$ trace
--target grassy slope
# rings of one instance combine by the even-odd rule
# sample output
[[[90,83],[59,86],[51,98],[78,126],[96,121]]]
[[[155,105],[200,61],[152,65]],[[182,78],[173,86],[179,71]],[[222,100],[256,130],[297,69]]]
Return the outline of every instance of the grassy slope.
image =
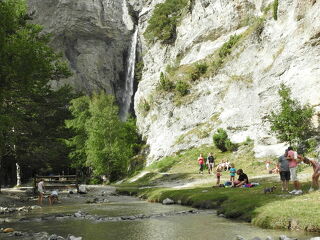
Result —
[[[237,169],[242,167],[250,178],[257,175],[267,174],[264,168],[264,159],[255,159],[251,150],[251,146],[247,145],[240,148],[237,153],[221,153],[211,146],[204,146],[186,151],[174,156],[167,157],[145,169],[151,172],[133,183],[125,183],[117,187],[120,193],[137,195],[151,201],[160,202],[166,198],[171,198],[177,203],[188,205],[199,208],[215,208],[221,213],[230,218],[236,218],[251,222],[256,225],[266,228],[281,228],[299,230],[315,231],[320,232],[320,212],[319,208],[320,192],[298,196],[293,196],[281,193],[281,187],[279,181],[274,182],[264,179],[255,179],[255,181],[261,182],[261,186],[249,189],[245,188],[211,188],[215,180],[214,176],[206,174],[202,176],[198,174],[197,158],[200,152],[206,154],[211,151],[213,151],[217,161],[228,160],[235,163]],[[155,186],[162,182],[171,181],[189,181],[206,178],[212,180],[211,184],[206,183],[199,186],[187,189],[160,188]],[[263,190],[265,186],[270,186],[275,185],[278,187],[274,194],[264,194]],[[303,190],[307,191],[311,183],[303,183]],[[306,166],[302,173],[311,173],[311,169]],[[224,173],[224,179],[228,179],[228,173]],[[139,188],[142,186],[152,186],[149,188]],[[277,159],[273,159],[274,163]]]

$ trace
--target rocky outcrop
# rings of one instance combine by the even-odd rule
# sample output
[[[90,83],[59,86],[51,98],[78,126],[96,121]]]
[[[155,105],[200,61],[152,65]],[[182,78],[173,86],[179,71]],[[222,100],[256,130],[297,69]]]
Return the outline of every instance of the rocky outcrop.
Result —
[[[34,12],[33,18],[35,22],[44,26],[44,32],[52,34],[52,40],[51,44],[54,48],[63,53],[64,57],[68,60],[73,76],[68,79],[52,84],[56,86],[66,83],[70,84],[76,89],[88,93],[103,90],[120,98],[122,89],[124,88],[125,73],[128,50],[134,29],[134,25],[129,14],[126,1],[118,0],[91,0],[93,1],[81,0],[74,1],[70,0],[28,0],[29,8],[30,12]]]
[[[182,21],[177,28],[177,37],[175,43],[171,45],[163,45],[159,42],[148,44],[142,40],[144,68],[142,80],[139,84],[138,90],[135,96],[135,109],[139,129],[150,146],[149,163],[163,156],[169,155],[180,150],[204,144],[212,143],[212,135],[217,128],[221,127],[226,129],[232,141],[240,142],[249,137],[255,141],[255,152],[257,157],[282,153],[283,147],[269,132],[268,124],[264,120],[266,115],[273,109],[277,108],[278,97],[277,90],[281,82],[290,87],[294,96],[302,103],[310,103],[318,111],[320,102],[319,79],[320,69],[319,65],[320,53],[320,1],[300,0],[280,1],[277,13],[279,20],[274,20],[272,16],[272,9],[266,14],[266,9],[274,1],[266,0],[257,0],[237,1],[217,0],[212,1],[200,0],[194,0],[191,10],[185,13]],[[164,72],[169,64],[188,65],[209,57],[227,41],[231,35],[241,33],[245,35],[242,41],[226,60],[222,67],[215,73],[192,83],[189,95],[177,104],[173,93],[158,93],[157,88],[160,72]],[[164,1],[146,1],[140,12],[139,24],[141,33],[145,30],[155,4]],[[257,27],[251,23],[265,15],[265,21]],[[148,108],[143,108],[143,104],[148,104]]]

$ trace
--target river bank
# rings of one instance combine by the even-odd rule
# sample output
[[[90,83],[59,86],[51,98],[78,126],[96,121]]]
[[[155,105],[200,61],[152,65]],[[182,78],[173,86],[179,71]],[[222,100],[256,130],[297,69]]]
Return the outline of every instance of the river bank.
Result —
[[[217,214],[228,218],[242,220],[262,228],[312,232],[320,233],[320,211],[319,207],[320,195],[320,191],[309,193],[312,170],[309,166],[302,164],[299,167],[299,180],[301,181],[304,194],[300,195],[291,195],[287,192],[281,192],[281,186],[280,179],[278,174],[269,174],[265,167],[265,161],[270,162],[270,168],[273,168],[277,162],[277,158],[259,159],[255,158],[252,149],[251,144],[242,146],[235,152],[227,152],[223,153],[219,151],[212,145],[205,145],[201,147],[188,150],[172,156],[166,157],[148,167],[142,172],[120,184],[116,185],[118,193],[137,196],[152,202],[158,202],[162,203],[164,199],[169,198],[175,203],[202,209],[217,209]],[[255,182],[261,185],[251,188],[228,188],[212,187],[216,181],[215,175],[209,175],[205,170],[204,174],[198,174],[198,170],[197,159],[200,153],[207,153],[210,152],[215,152],[216,163],[227,161],[234,163],[237,169],[241,168],[249,177],[250,182]],[[222,173],[222,177],[221,182],[229,180],[229,172],[227,171]],[[277,186],[274,192],[265,194],[264,189],[273,186]],[[290,182],[290,189],[293,187]]]
[[[176,189],[168,188],[129,186],[117,186],[117,192],[120,194],[134,195],[152,202],[158,202],[162,203],[165,199],[170,199],[175,203],[202,209],[216,209],[218,215],[233,219],[238,219],[246,221],[263,228],[278,229],[287,229],[295,231],[320,232],[320,212],[319,208],[320,192],[309,193],[298,196],[285,193],[278,190],[271,194],[264,194],[264,187],[260,186],[252,188],[236,188],[200,187],[184,189]],[[278,182],[269,182],[268,185],[275,185],[278,189],[282,189]],[[306,192],[308,187],[306,185],[303,190]]]
[[[213,210],[199,210],[182,205],[189,201],[194,207],[209,208],[209,205],[198,206],[196,199],[182,199],[181,205],[169,205],[149,203],[133,197],[120,195],[116,192],[114,187],[108,186],[88,186],[88,194],[75,194],[61,193],[60,203],[49,206],[46,200],[42,206],[26,212],[14,212],[0,215],[0,228],[14,228],[14,233],[0,233],[0,239],[40,240],[55,239],[80,239],[85,240],[108,239],[148,240],[155,239],[190,239],[200,238],[206,240],[240,239],[240,235],[245,239],[260,239],[254,237],[258,236],[262,239],[279,239],[279,235],[295,236],[286,240],[296,238],[304,240],[309,240],[316,235],[296,232],[264,230],[243,222],[231,221],[221,216],[221,212]],[[179,203],[177,191],[167,195]],[[200,188],[196,191],[202,194],[210,193],[209,188]],[[36,198],[30,198],[26,205],[34,205]],[[10,198],[9,194],[1,194],[2,197]],[[133,194],[132,190],[126,194]]]

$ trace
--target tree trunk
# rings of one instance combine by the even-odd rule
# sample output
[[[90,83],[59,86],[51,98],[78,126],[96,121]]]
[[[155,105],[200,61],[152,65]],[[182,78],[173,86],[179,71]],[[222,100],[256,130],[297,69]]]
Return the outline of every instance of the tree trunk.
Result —
[[[3,177],[2,172],[2,157],[0,154],[0,193],[1,193],[2,179],[2,175]]]
[[[19,186],[17,187],[21,186],[21,169],[19,163],[16,163],[16,172],[17,182],[16,186]]]

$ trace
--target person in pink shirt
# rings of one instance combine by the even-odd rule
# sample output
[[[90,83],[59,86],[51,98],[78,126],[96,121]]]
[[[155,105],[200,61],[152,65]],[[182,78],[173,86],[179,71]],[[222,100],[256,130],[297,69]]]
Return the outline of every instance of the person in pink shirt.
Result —
[[[291,191],[290,194],[297,194],[295,195],[301,194],[303,193],[299,182],[297,174],[298,158],[297,152],[294,151],[292,147],[288,147],[288,152],[287,159],[289,162],[290,177],[293,182],[294,186],[294,190]]]

